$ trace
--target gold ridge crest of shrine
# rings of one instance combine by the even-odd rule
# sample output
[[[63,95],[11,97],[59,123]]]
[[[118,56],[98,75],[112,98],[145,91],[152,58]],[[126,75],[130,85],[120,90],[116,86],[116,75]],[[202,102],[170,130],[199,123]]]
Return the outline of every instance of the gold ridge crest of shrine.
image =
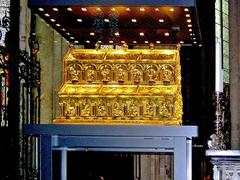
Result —
[[[115,124],[124,125],[181,125],[182,121],[182,106],[181,83],[181,73],[179,49],[130,49],[126,50],[122,49],[102,49],[98,50],[88,49],[70,49],[64,59],[64,81],[61,86],[58,93],[59,97],[60,112],[60,116],[53,120],[53,123],[62,124],[107,124],[111,125]]]

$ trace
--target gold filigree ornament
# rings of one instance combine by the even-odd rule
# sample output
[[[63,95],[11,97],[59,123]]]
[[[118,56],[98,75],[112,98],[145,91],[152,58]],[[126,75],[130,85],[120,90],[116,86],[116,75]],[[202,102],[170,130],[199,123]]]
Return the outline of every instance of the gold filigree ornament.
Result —
[[[95,50],[87,49],[72,49],[65,55],[64,62],[64,79],[58,93],[59,97],[60,115],[53,120],[53,123],[62,124],[90,124],[94,125],[98,124],[113,125],[180,125],[182,122],[182,106],[181,83],[181,74],[179,53],[179,49],[156,49],[152,48],[148,49],[99,49]]]

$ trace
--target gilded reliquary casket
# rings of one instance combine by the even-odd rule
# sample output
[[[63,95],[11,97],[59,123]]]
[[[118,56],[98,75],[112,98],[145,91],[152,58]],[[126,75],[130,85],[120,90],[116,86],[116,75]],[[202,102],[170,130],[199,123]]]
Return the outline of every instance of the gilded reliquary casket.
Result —
[[[179,50],[175,49],[163,50],[158,49],[150,50],[145,49],[121,50],[100,50],[78,49],[70,49],[64,59],[64,81],[61,86],[59,92],[61,115],[52,121],[53,123],[80,124],[95,124],[146,125],[180,125],[182,121],[182,106],[181,83],[181,72],[180,65]]]

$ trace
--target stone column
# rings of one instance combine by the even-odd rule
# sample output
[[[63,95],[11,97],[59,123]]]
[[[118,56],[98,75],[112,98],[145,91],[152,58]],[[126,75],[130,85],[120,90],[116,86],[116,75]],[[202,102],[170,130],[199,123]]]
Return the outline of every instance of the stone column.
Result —
[[[39,55],[41,66],[41,116],[41,123],[50,123],[53,118],[53,92],[52,94],[53,86],[53,59],[54,61],[53,54],[54,50],[53,46],[54,40],[54,30],[47,24],[38,16],[37,15],[36,22],[36,33],[39,41],[40,51]]]
[[[45,124],[51,123],[54,118],[59,114],[58,97],[57,93],[62,81],[63,73],[63,57],[68,49],[68,42],[64,38],[42,19],[37,15],[36,22],[36,33],[39,41],[40,49],[39,57],[41,65],[41,123],[47,123]]]
[[[230,100],[231,122],[231,148],[234,149],[240,149],[240,138],[239,140],[240,134],[240,66],[239,68],[240,62],[240,1],[238,0],[229,0],[229,15],[230,39],[230,43],[229,47],[230,51]]]

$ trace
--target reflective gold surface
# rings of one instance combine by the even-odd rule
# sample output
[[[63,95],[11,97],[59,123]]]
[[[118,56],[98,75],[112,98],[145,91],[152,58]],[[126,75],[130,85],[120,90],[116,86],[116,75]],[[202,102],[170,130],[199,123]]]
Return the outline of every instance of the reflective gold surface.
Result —
[[[64,81],[59,91],[60,106],[61,112],[61,116],[53,120],[53,123],[78,124],[129,124],[150,125],[154,124],[169,125],[180,125],[182,121],[182,106],[180,61],[178,49],[150,50],[143,49],[131,50],[100,50],[78,49],[70,49],[64,59]]]

